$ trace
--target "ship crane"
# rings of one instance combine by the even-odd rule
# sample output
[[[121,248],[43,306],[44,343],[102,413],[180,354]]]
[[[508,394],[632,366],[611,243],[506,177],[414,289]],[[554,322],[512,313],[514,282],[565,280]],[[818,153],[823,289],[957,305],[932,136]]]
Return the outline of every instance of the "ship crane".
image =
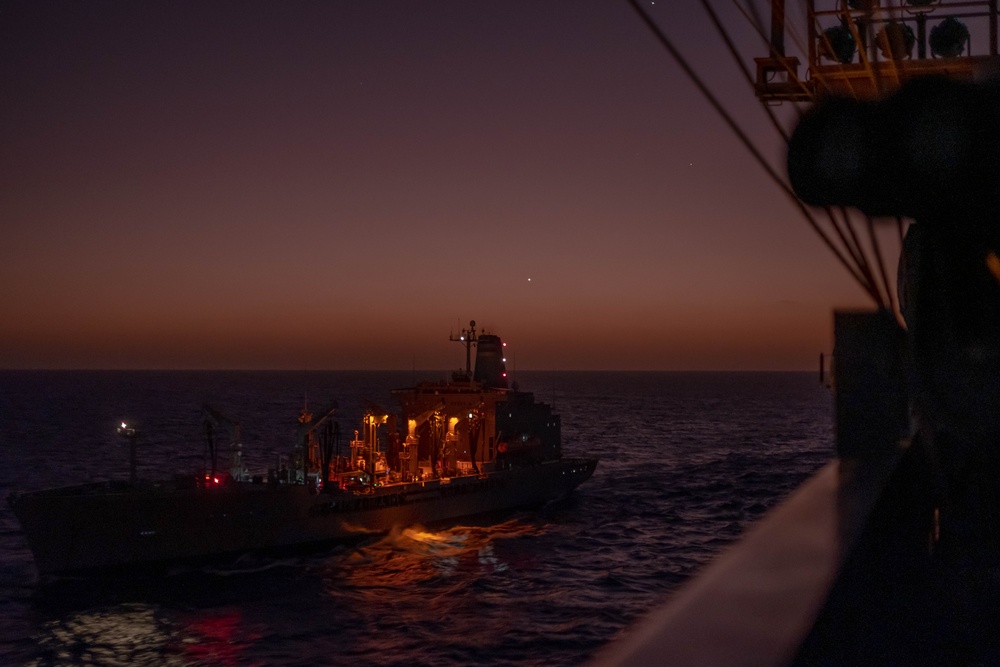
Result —
[[[310,472],[321,473],[321,478],[324,482],[329,476],[329,469],[332,458],[332,450],[335,442],[339,443],[339,425],[331,420],[338,408],[338,404],[335,400],[325,409],[320,412],[318,417],[304,407],[298,419],[295,449],[293,455],[295,480],[303,484]],[[320,434],[321,444],[314,435],[321,426],[327,427]]]
[[[446,420],[443,413],[446,404],[442,401],[437,401],[433,406],[407,419],[407,434],[402,444],[403,450],[400,454],[400,468],[404,481],[409,481],[417,476],[419,439],[417,435],[417,429],[426,422],[430,422],[430,452],[431,468],[436,474],[441,447],[442,435],[442,425]]]
[[[389,412],[374,403],[369,402],[363,419],[364,431],[363,436],[359,436],[359,432],[355,429],[354,438],[351,442],[351,466],[367,474],[369,486],[374,488],[377,474],[387,474],[389,467],[379,446],[378,428],[383,425],[389,424],[389,432],[395,432],[395,420]]]
[[[216,444],[216,432],[220,430],[228,433],[230,438],[230,466],[229,473],[231,478],[237,481],[246,481],[248,475],[242,460],[241,423],[229,418],[216,408],[204,403],[202,411],[210,466],[206,471],[207,479],[217,483],[217,470],[218,448]]]

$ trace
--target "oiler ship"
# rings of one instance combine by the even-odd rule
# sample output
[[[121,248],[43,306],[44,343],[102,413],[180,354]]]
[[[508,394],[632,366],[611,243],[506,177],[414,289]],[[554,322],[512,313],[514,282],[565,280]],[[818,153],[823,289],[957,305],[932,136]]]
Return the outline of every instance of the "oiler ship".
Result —
[[[131,480],[88,484],[12,495],[8,500],[21,524],[41,575],[116,570],[179,562],[218,560],[252,552],[276,552],[313,547],[384,533],[398,526],[439,524],[476,515],[537,506],[567,495],[593,474],[596,458],[562,458],[560,417],[547,404],[536,402],[532,393],[509,388],[500,336],[476,333],[475,321],[457,338],[466,348],[466,368],[445,382],[426,382],[392,392],[402,406],[399,416],[372,407],[342,455],[332,407],[314,415],[305,408],[299,417],[295,447],[264,474],[251,474],[244,466],[238,424],[206,405],[204,422],[213,464],[200,473],[157,482],[139,481],[135,472],[136,431],[125,423],[118,432],[131,442]],[[217,432],[231,433],[229,469],[215,465]],[[471,347],[476,347],[475,370],[470,369]]]

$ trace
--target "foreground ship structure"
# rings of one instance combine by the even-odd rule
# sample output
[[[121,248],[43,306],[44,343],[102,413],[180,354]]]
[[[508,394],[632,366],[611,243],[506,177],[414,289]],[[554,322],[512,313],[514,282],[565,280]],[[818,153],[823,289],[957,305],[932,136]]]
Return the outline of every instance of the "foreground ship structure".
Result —
[[[812,100],[817,104],[801,115],[788,147],[788,178],[794,194],[837,228],[855,260],[843,261],[880,306],[875,311],[835,312],[833,373],[836,457],[633,630],[594,659],[601,667],[661,664],[684,666],[1000,665],[1000,327],[1000,13],[997,0],[804,1],[806,76],[798,77],[798,59],[784,52],[785,0],[772,0],[770,55],[757,60],[757,95],[767,103]],[[892,287],[877,244],[876,223],[901,244],[897,287]],[[850,220],[865,217],[875,262],[866,260]]]
[[[211,407],[204,408],[211,465],[200,475],[159,482],[137,481],[133,460],[131,481],[88,484],[12,495],[9,499],[42,574],[81,572],[182,561],[203,561],[254,551],[278,551],[349,540],[413,524],[430,525],[493,512],[533,507],[565,496],[594,473],[596,458],[562,458],[559,416],[529,393],[508,387],[500,337],[476,333],[474,321],[459,339],[467,348],[467,368],[447,382],[427,382],[393,392],[403,408],[400,415],[386,414],[371,408],[347,448],[341,448],[332,407],[315,416],[304,409],[299,419],[297,442],[291,452],[265,474],[250,474],[243,464],[238,425]],[[229,469],[217,466],[216,433],[230,432]],[[136,432],[123,423],[120,433],[134,443]],[[469,364],[473,345],[477,352],[474,374]]]

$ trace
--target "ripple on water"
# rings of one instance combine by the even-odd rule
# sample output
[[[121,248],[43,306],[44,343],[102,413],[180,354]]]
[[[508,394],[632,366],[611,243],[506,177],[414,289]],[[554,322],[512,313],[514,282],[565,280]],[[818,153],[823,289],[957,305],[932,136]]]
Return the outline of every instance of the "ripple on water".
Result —
[[[519,383],[554,405],[562,417],[565,454],[601,456],[596,474],[568,500],[494,524],[472,522],[446,529],[403,531],[353,547],[288,561],[243,561],[228,569],[178,570],[159,582],[54,587],[38,585],[25,543],[7,506],[0,507],[0,664],[229,664],[576,665],[663,599],[829,458],[832,446],[828,396],[809,374],[521,373]],[[319,401],[340,399],[342,431],[361,421],[364,397],[384,402],[389,389],[411,383],[409,373],[0,373],[0,490],[36,488],[127,474],[127,452],[113,436],[113,425],[124,416],[136,419],[151,433],[141,457],[143,475],[200,465],[202,455],[199,404],[209,401],[244,422],[244,450],[250,467],[265,467],[290,446],[303,390]]]

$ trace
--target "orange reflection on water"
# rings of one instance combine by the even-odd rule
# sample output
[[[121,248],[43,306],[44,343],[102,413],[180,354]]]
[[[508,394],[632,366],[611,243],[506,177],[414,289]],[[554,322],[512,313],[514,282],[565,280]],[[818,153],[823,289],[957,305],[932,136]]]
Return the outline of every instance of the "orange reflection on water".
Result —
[[[518,539],[537,537],[545,532],[545,526],[512,520],[492,526],[463,526],[437,531],[415,528],[395,532],[378,541],[327,560],[323,575],[324,593],[333,604],[346,611],[345,621],[369,630],[356,635],[353,651],[383,655],[388,662],[429,641],[461,644],[468,647],[493,645],[513,629],[513,615],[498,612],[510,589],[533,564],[519,557]],[[447,636],[440,635],[442,628],[448,628]]]
[[[431,531],[418,527],[395,531],[381,540],[351,553],[331,564],[329,583],[333,586],[347,585],[365,597],[379,597],[394,587],[415,586],[457,576],[466,580],[479,576],[507,570],[508,565],[497,557],[494,548],[495,541],[542,534],[541,527],[513,520],[492,526],[462,526],[440,531]]]

